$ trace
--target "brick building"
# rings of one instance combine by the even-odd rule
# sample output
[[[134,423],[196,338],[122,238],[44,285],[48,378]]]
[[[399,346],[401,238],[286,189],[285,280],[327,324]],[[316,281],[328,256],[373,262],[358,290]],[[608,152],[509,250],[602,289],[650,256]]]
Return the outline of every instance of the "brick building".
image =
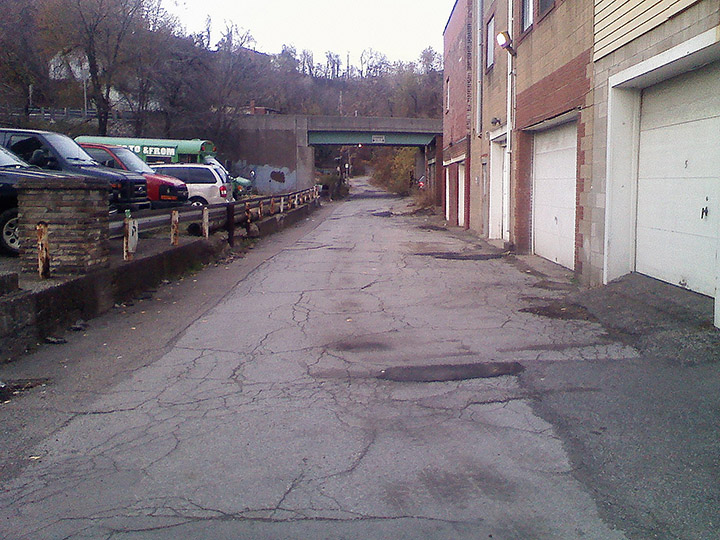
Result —
[[[634,270],[709,295],[716,295],[720,276],[720,27],[720,2],[713,0],[458,0],[446,30],[446,171],[449,222],[458,223],[521,253],[534,253],[573,270],[582,282],[595,286]],[[510,44],[503,50],[495,37],[505,32]],[[468,84],[461,90],[453,86],[469,75]],[[455,177],[464,167],[464,184]]]
[[[477,0],[476,13],[476,103],[478,117],[472,138],[471,153],[479,158],[471,170],[472,188],[471,228],[492,239],[501,240],[522,253],[533,252],[571,269],[579,270],[583,264],[575,255],[582,238],[578,231],[578,218],[582,217],[578,204],[589,178],[592,143],[592,1],[528,0],[513,2]],[[507,49],[501,48],[495,38],[504,31],[512,41]]]
[[[470,156],[469,140],[472,88],[472,12],[473,0],[457,0],[444,32],[444,62],[443,147],[444,191],[441,195],[445,211],[446,220],[455,225],[467,227],[470,205],[468,197]]]

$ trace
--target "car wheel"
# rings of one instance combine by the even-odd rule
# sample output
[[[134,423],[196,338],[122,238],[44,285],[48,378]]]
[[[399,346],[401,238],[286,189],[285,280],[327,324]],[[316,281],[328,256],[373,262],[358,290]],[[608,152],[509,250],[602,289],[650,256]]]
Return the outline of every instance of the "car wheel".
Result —
[[[0,246],[3,250],[12,255],[18,255],[19,251],[18,215],[18,211],[16,207],[5,211],[0,214]]]
[[[201,206],[205,206],[208,204],[207,201],[200,197],[193,197],[189,199],[189,201],[190,205],[196,207]]]

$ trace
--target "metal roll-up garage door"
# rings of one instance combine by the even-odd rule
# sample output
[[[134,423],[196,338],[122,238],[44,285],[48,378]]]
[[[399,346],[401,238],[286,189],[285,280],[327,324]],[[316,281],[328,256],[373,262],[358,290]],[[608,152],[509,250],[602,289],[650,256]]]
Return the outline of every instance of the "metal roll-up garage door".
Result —
[[[636,246],[636,271],[708,295],[715,294],[715,271],[720,214],[720,62],[680,76],[643,90],[641,113],[639,153]]]
[[[570,123],[535,134],[533,149],[533,215],[532,224],[534,253],[570,269],[574,269],[575,253],[576,197],[577,123]]]

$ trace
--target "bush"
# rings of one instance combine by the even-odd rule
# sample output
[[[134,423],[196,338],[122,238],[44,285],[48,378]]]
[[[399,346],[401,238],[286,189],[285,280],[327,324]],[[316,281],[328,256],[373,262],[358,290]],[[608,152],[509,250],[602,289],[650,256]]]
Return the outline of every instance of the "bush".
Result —
[[[349,189],[347,185],[339,175],[335,173],[321,176],[318,183],[327,187],[331,198],[345,198],[349,193]]]
[[[372,161],[373,175],[376,184],[381,186],[393,193],[404,195],[409,193],[411,181],[413,176],[415,163],[415,148],[402,148],[397,150],[387,149],[382,149],[374,153]]]

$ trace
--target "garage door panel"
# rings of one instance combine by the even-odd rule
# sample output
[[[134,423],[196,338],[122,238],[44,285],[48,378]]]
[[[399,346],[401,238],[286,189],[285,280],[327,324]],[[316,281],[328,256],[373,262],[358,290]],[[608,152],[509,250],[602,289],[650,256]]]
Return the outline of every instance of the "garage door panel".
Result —
[[[533,157],[533,245],[534,253],[568,268],[574,268],[575,240],[577,125],[571,123],[543,132],[536,133],[534,138]]]
[[[576,199],[575,188],[575,183],[574,179],[570,181],[552,181],[552,186],[545,189],[536,190],[534,195],[535,207],[562,208],[574,208]]]
[[[575,124],[568,124],[558,128],[549,130],[544,132],[538,133],[535,139],[534,151],[536,156],[541,156],[545,154],[551,154],[555,153],[559,150],[575,148],[577,143],[577,133],[575,128]]]
[[[718,235],[720,230],[720,63],[676,78],[643,91],[638,169],[636,244],[636,271],[708,295],[715,295]]]
[[[709,206],[717,207],[720,200],[720,182],[716,179],[691,179],[687,180],[669,179],[640,179],[638,190],[638,227],[643,226],[679,234],[714,238],[717,233],[718,212],[709,213]],[[708,214],[704,217],[703,210],[708,207]]]
[[[714,117],[698,121],[659,128],[643,132],[641,139],[639,168],[644,178],[675,178],[712,177],[717,175],[720,170],[720,118]]]
[[[641,119],[641,130],[648,130],[663,126],[667,126],[701,120],[719,113],[712,111],[720,111],[720,92],[718,92],[718,80],[720,80],[720,62],[682,76],[682,83],[678,83],[678,78],[669,80],[644,90],[643,95],[643,115]],[[688,91],[678,91],[681,84]]]
[[[576,149],[574,147],[559,149],[554,153],[536,154],[535,161],[536,169],[538,174],[536,178],[541,179],[564,178],[570,178],[575,179],[574,170],[572,175],[568,175],[568,171],[562,168],[561,166],[575,160]]]
[[[713,268],[715,263],[715,240],[707,237],[687,236],[675,235],[668,237],[667,231],[643,227],[638,227],[638,256],[637,271],[669,283],[689,288],[697,292],[711,296],[715,294],[715,277],[713,272],[698,272],[698,268]],[[673,265],[668,265],[669,260],[673,261]]]

